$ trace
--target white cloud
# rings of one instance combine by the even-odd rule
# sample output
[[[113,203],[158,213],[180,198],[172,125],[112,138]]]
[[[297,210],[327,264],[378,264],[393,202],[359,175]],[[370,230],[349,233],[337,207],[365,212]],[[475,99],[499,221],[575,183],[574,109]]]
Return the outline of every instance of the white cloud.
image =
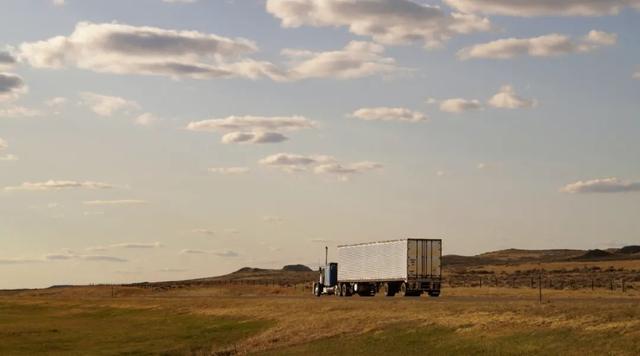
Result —
[[[314,168],[314,173],[319,174],[333,174],[343,176],[362,173],[373,170],[382,168],[384,166],[382,164],[375,162],[364,161],[359,163],[348,164],[344,165],[339,163],[331,163],[323,164],[319,165]]]
[[[424,114],[404,108],[380,107],[376,107],[372,108],[362,108],[355,111],[349,116],[368,121],[393,121],[416,122],[425,121],[428,119]]]
[[[17,156],[13,154],[2,154],[4,155],[0,155],[0,161],[17,161],[19,160],[18,156]]]
[[[187,269],[169,268],[163,268],[157,271],[164,273],[179,273],[186,272],[189,270]]]
[[[137,125],[142,126],[150,126],[156,123],[159,119],[159,118],[154,115],[150,113],[143,113],[134,119],[134,123]]]
[[[51,1],[54,6],[61,7],[66,5],[66,4],[65,0],[53,0]]]
[[[315,52],[305,50],[289,49],[282,50],[282,54],[288,58],[290,67],[287,75],[289,80],[297,80],[313,78],[325,78],[348,79],[358,78],[382,74],[389,74],[399,70],[393,58],[383,57],[384,47],[375,43],[358,41],[352,41],[342,50]]]
[[[467,13],[479,13],[512,16],[526,17],[541,16],[593,16],[614,15],[619,13],[623,9],[628,6],[633,6],[640,9],[640,1],[636,0],[520,0],[516,1],[512,0],[444,0],[445,3],[459,11]]]
[[[499,92],[492,97],[488,102],[489,105],[495,108],[510,109],[528,108],[532,108],[537,105],[537,101],[533,99],[526,99],[521,97],[516,94],[512,86],[506,85],[501,88]]]
[[[198,255],[206,254],[210,254],[222,257],[236,257],[240,255],[236,252],[231,250],[212,250],[190,249],[184,249],[179,253],[184,254],[200,254]]]
[[[128,260],[126,259],[112,256],[96,255],[83,255],[78,257],[80,258],[80,259],[88,261],[109,262],[128,262]]]
[[[82,182],[78,181],[70,181],[51,180],[44,182],[25,182],[18,186],[9,186],[4,188],[5,191],[54,191],[66,189],[109,189],[114,188],[114,186],[106,183],[87,181]]]
[[[194,233],[206,235],[211,236],[215,235],[215,232],[211,230],[204,228],[195,228],[197,229],[192,229],[191,232]]]
[[[267,166],[292,167],[298,167],[307,166],[315,164],[322,163],[334,162],[335,160],[333,157],[321,155],[311,156],[307,156],[295,154],[285,153],[280,153],[271,155],[259,161],[260,164]]]
[[[88,22],[79,22],[71,35],[54,37],[43,41],[26,43],[21,44],[19,48],[20,56],[24,61],[37,68],[57,68],[72,67],[106,73],[168,76],[174,78],[184,78],[204,79],[238,77],[253,78],[268,77],[275,80],[285,80],[284,75],[271,63],[252,60],[245,56],[258,50],[254,42],[241,38],[234,39],[195,31],[178,31],[146,26],[141,27],[115,23],[96,24]]]
[[[408,0],[372,0],[368,1],[342,0],[267,0],[266,8],[269,13],[280,19],[283,27],[292,28],[299,27],[304,25],[318,27],[335,27],[346,26],[354,34],[364,36],[370,36],[377,42],[391,45],[417,43],[422,44],[426,47],[438,46],[454,35],[489,30],[491,25],[488,19],[468,14],[453,13],[449,14],[438,7],[419,4]]]
[[[103,255],[88,255],[75,253],[75,252],[70,250],[66,250],[61,253],[48,254],[44,256],[44,260],[49,261],[56,261],[79,260],[91,261],[104,262],[129,262],[126,259],[113,256]]]
[[[88,92],[84,92],[80,94],[83,104],[90,108],[95,113],[101,116],[111,116],[120,112],[126,112],[129,110],[136,110],[140,108],[140,105],[134,101],[129,100],[119,97],[99,94]]]
[[[44,115],[42,111],[21,106],[11,105],[7,107],[0,107],[0,118],[25,118],[41,116]]]
[[[148,249],[159,248],[165,246],[161,243],[159,242],[147,243],[130,242],[126,243],[122,243],[110,245],[111,248],[115,248],[136,249]]]
[[[17,75],[12,73],[0,72],[0,102],[7,101],[12,101],[16,99],[21,95],[27,92],[28,88],[21,77]]]
[[[455,113],[461,113],[466,111],[479,110],[483,108],[483,105],[477,100],[470,100],[459,98],[454,98],[445,100],[440,103],[440,110],[444,112]]]
[[[640,80],[640,69],[636,71],[632,76],[633,80],[634,79]]]
[[[334,157],[323,155],[314,155],[308,156],[286,153],[279,153],[266,157],[258,162],[265,166],[278,168],[286,172],[294,172],[311,171],[316,174],[326,174],[337,175],[344,179],[349,175],[361,173],[382,168],[381,163],[367,161],[345,164],[338,162]]]
[[[15,56],[11,53],[8,51],[1,51],[0,49],[0,71],[5,70],[7,70],[13,67],[17,64],[17,60]]]
[[[213,167],[208,169],[209,172],[214,173],[226,175],[236,175],[245,174],[249,172],[251,170],[247,167]]]
[[[543,57],[558,56],[573,53],[583,53],[596,50],[603,46],[607,46],[614,45],[617,41],[617,35],[600,31],[592,30],[585,36],[580,39],[575,40],[566,35],[556,34],[552,34],[531,38],[514,38],[502,39],[486,43],[474,45],[463,49],[458,52],[458,57],[463,60],[476,58],[497,59],[510,59],[519,56],[527,55],[535,57]]]
[[[574,194],[581,193],[615,193],[636,192],[640,192],[640,182],[623,181],[617,178],[604,178],[602,179],[596,179],[585,181],[578,181],[565,186],[560,189],[561,192]]]
[[[2,258],[4,259],[0,259],[0,265],[4,265],[23,264],[38,263],[45,262],[41,259],[23,258]]]
[[[48,99],[45,101],[45,105],[52,110],[54,115],[59,115],[67,104],[68,103],[68,99],[64,97],[55,97]]]
[[[313,128],[317,126],[315,122],[303,116],[277,116],[273,117],[253,116],[231,116],[221,119],[214,119],[192,122],[187,125],[187,129],[193,131],[206,131],[210,132],[231,131],[292,131],[302,129]]]
[[[9,146],[7,142],[4,139],[0,138],[0,161],[17,161],[18,159],[17,155],[3,153]]]
[[[225,118],[191,122],[186,126],[187,130],[196,131],[221,132],[228,132],[222,137],[221,142],[226,144],[237,143],[253,144],[270,143],[278,143],[287,140],[289,138],[278,131],[293,131],[317,127],[317,123],[303,116],[277,116],[273,117],[253,116],[230,116]]]
[[[254,144],[267,143],[279,143],[288,140],[288,138],[282,134],[275,132],[233,132],[226,134],[222,137],[221,142],[225,144],[238,143],[250,143]]]
[[[100,200],[86,201],[83,203],[84,205],[97,206],[106,206],[127,205],[135,205],[146,204],[147,202],[143,200],[138,200],[128,199],[126,200]]]

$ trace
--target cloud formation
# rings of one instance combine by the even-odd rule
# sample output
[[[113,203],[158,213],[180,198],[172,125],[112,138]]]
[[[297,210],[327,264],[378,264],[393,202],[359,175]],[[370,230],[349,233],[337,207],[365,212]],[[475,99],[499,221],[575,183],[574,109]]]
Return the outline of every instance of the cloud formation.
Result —
[[[25,107],[16,105],[11,105],[7,107],[0,107],[0,118],[28,118],[35,117],[43,115],[43,112],[39,110]]]
[[[198,121],[189,123],[186,128],[191,131],[218,132],[228,132],[222,137],[221,142],[227,144],[236,143],[253,144],[276,143],[282,142],[289,139],[288,137],[279,132],[286,131],[293,131],[318,127],[315,122],[303,116],[278,116],[274,117],[252,116],[230,116],[226,118]]]
[[[19,158],[15,155],[2,152],[9,148],[8,142],[4,140],[4,139],[0,138],[0,161],[15,161]]]
[[[231,250],[224,249],[226,250],[212,250],[192,249],[184,249],[179,253],[184,254],[199,254],[197,255],[208,254],[215,255],[221,257],[236,257],[240,255],[236,252]]]
[[[262,165],[277,168],[289,173],[310,171],[316,174],[323,174],[336,175],[344,180],[348,176],[382,168],[382,164],[375,162],[365,161],[345,164],[340,162],[333,157],[324,155],[311,155],[307,156],[303,155],[286,153],[279,153],[266,157],[258,162]]]
[[[120,112],[126,112],[129,110],[136,110],[140,108],[140,105],[134,101],[129,100],[119,97],[99,94],[88,92],[84,92],[80,94],[83,105],[89,107],[92,111],[98,115],[108,117]]]
[[[72,67],[104,73],[168,76],[174,78],[185,78],[204,79],[238,77],[252,78],[267,77],[280,81],[283,76],[275,66],[269,63],[252,60],[245,56],[258,51],[255,42],[242,38],[230,38],[194,31],[186,31],[170,30],[147,26],[133,26],[116,23],[103,23],[79,22],[70,36],[57,36],[43,41],[22,43],[19,47],[20,58],[35,68],[59,68]]]
[[[107,206],[130,205],[135,205],[146,204],[147,202],[143,200],[125,199],[127,200],[98,200],[86,201],[83,203],[84,205],[97,206]]]
[[[110,245],[111,248],[115,248],[136,249],[150,249],[162,247],[165,246],[161,243],[159,242],[147,243],[130,242],[126,243],[121,243]]]
[[[440,110],[444,112],[455,113],[460,113],[468,111],[479,110],[483,108],[483,105],[477,100],[470,100],[459,98],[454,98],[445,100],[440,103]]]
[[[399,70],[393,58],[383,57],[384,47],[375,43],[359,41],[352,41],[341,50],[318,52],[294,49],[286,49],[281,52],[288,59],[290,67],[287,76],[289,80],[297,80],[313,78],[325,78],[348,79],[358,78],[382,74],[388,74]]]
[[[215,232],[211,230],[204,228],[197,228],[190,231],[193,233],[202,234],[206,235],[211,236],[215,235]]]
[[[193,131],[206,131],[210,132],[229,131],[292,131],[296,130],[317,127],[316,123],[302,116],[278,116],[274,117],[252,116],[230,116],[222,119],[214,119],[192,122],[187,125],[187,129]]]
[[[623,181],[614,177],[612,178],[595,179],[586,181],[579,181],[568,184],[560,189],[561,192],[573,194],[586,193],[617,193],[640,192],[640,182]]]
[[[9,186],[4,188],[5,191],[55,191],[69,189],[110,189],[115,187],[111,184],[89,181],[75,181],[53,180],[49,180],[44,182],[25,182],[18,186]]]
[[[355,111],[349,116],[368,121],[392,121],[415,122],[425,121],[428,119],[424,114],[404,108],[380,107],[375,107],[371,108],[362,108]]]
[[[494,108],[507,109],[533,108],[537,105],[537,101],[534,99],[526,99],[518,96],[512,86],[506,85],[501,88],[499,92],[492,97],[487,103]]]
[[[638,69],[632,76],[633,79],[640,80],[640,69]]]
[[[12,68],[13,66],[17,64],[17,60],[13,54],[7,51],[0,51],[0,71]]]
[[[640,1],[636,0],[515,0],[444,0],[445,3],[457,10],[466,13],[477,13],[523,17],[546,16],[593,16],[616,15],[623,9],[629,6],[640,8]]]
[[[22,78],[16,74],[0,72],[0,102],[7,101],[12,101],[16,99],[21,95],[27,92],[28,89]]]
[[[251,168],[245,167],[213,167],[208,169],[209,173],[214,173],[226,175],[236,175],[245,174],[249,172]]]
[[[151,113],[146,112],[138,116],[134,119],[134,123],[137,125],[142,126],[150,126],[154,124],[158,121],[159,121],[159,118]]]
[[[408,0],[371,0],[367,1],[345,0],[267,0],[266,8],[269,13],[281,20],[281,25],[286,28],[294,28],[302,26],[327,27],[348,27],[350,32],[362,36],[369,36],[376,42],[389,45],[419,43],[427,47],[437,47],[454,35],[491,30],[491,25],[488,19],[469,14],[455,13],[446,13],[439,7],[424,5]]]
[[[548,57],[564,55],[572,53],[584,53],[593,51],[605,46],[610,46],[616,44],[617,40],[616,34],[593,30],[578,40],[573,39],[568,36],[559,34],[552,34],[531,38],[514,38],[502,39],[486,43],[474,45],[463,49],[457,53],[458,57],[463,60],[483,58],[486,59],[510,59],[515,57],[528,55],[534,57]]]
[[[271,143],[277,143],[282,142],[288,140],[288,138],[282,134],[275,132],[234,132],[223,135],[221,142],[225,144],[238,143],[250,143],[254,144]]]

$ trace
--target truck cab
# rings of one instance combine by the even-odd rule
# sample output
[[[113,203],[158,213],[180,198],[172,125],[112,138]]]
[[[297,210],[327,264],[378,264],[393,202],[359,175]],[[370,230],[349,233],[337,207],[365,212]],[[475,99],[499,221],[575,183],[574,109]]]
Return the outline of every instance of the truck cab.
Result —
[[[316,296],[319,296],[323,294],[333,294],[337,283],[338,263],[333,262],[320,267],[319,270],[319,277],[318,282],[314,282],[313,291]]]

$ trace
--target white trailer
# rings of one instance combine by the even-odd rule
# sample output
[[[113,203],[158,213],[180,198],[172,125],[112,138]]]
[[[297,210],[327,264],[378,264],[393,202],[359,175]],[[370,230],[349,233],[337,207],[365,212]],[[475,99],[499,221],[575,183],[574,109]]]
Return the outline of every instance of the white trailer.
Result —
[[[423,293],[436,297],[440,294],[442,271],[441,265],[442,249],[442,239],[401,239],[396,240],[338,246],[337,281],[328,285],[324,283],[324,288],[340,296],[350,296],[355,293],[365,297],[381,292],[387,296],[401,295],[406,296],[418,296]]]

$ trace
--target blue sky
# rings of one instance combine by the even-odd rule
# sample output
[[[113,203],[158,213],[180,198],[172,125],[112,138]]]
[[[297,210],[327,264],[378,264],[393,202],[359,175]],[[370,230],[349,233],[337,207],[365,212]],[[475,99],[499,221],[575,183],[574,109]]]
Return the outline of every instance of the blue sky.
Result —
[[[640,69],[640,16],[636,0],[515,1],[504,0],[390,1],[304,0],[167,2],[160,0],[118,1],[7,1],[2,2],[0,41],[0,250],[0,288],[43,286],[59,283],[117,282],[185,278],[225,273],[244,266],[277,267],[287,263],[317,264],[322,260],[323,246],[404,237],[444,238],[445,253],[472,254],[500,248],[582,248],[611,247],[640,242],[640,164],[639,80],[633,78]]]

